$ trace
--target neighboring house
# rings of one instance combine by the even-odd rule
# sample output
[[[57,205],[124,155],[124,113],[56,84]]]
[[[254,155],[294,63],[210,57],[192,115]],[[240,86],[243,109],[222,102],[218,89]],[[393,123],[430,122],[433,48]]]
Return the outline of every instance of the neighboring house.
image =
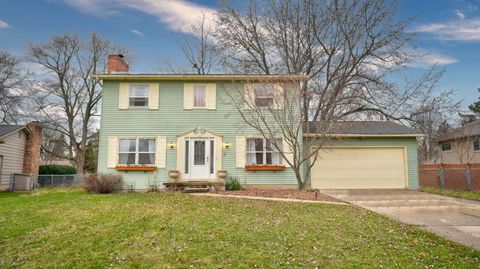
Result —
[[[449,132],[438,141],[440,149],[440,161],[443,163],[480,163],[480,119],[472,122]]]
[[[8,186],[14,174],[37,175],[40,159],[41,135],[41,129],[35,121],[26,125],[0,125],[0,186]]]
[[[245,123],[232,106],[228,104],[228,91],[242,91],[253,83],[288,83],[298,81],[291,86],[298,87],[304,76],[260,75],[191,75],[155,74],[128,74],[128,67],[121,56],[110,56],[108,74],[99,74],[94,77],[103,81],[101,124],[99,136],[98,172],[122,174],[124,181],[124,188],[147,189],[150,184],[161,185],[170,180],[168,174],[169,170],[179,170],[181,181],[216,181],[218,170],[227,170],[228,177],[237,178],[246,186],[293,188],[297,187],[293,170],[288,168],[280,154],[269,149],[267,141]],[[416,138],[419,134],[413,130],[388,122],[346,122],[332,133],[335,143],[325,150],[311,172],[311,188],[418,188]],[[271,102],[264,96],[254,96],[260,106]],[[306,129],[305,140],[310,135]]]

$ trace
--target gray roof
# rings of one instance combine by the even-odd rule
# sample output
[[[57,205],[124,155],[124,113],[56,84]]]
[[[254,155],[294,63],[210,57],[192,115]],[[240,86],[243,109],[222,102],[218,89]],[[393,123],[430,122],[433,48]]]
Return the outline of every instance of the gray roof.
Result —
[[[25,128],[27,127],[24,125],[0,125],[0,138],[15,131]]]
[[[446,134],[442,138],[437,141],[439,142],[443,142],[451,140],[460,139],[458,138],[473,137],[480,136],[480,120],[476,120],[472,122],[461,127],[454,129]]]
[[[340,135],[404,135],[419,136],[422,134],[415,129],[404,126],[394,122],[386,121],[339,121],[341,122],[336,122],[329,126],[329,130],[328,133]],[[314,133],[317,127],[315,122],[309,122],[307,128],[305,128],[306,133]]]

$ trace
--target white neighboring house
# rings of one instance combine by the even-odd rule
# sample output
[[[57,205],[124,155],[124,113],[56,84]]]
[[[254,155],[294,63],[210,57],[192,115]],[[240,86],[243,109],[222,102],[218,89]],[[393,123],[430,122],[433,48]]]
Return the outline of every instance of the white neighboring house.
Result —
[[[26,125],[0,125],[0,190],[7,188],[9,186],[13,174],[21,174],[34,176],[38,174],[40,157],[41,139],[41,129],[35,121]]]
[[[449,132],[438,141],[440,149],[440,162],[445,163],[459,164],[468,163],[480,163],[480,119],[472,122]]]

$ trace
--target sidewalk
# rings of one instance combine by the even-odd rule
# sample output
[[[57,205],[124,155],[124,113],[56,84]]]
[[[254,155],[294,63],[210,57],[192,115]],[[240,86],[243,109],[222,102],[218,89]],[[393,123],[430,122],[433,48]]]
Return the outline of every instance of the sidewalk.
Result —
[[[276,201],[287,202],[308,203],[328,204],[345,205],[349,205],[348,203],[338,202],[324,201],[306,200],[287,198],[262,197],[254,196],[248,196],[232,195],[228,195],[209,193],[191,193],[191,195],[199,196],[220,197],[234,198],[245,199],[257,200]]]

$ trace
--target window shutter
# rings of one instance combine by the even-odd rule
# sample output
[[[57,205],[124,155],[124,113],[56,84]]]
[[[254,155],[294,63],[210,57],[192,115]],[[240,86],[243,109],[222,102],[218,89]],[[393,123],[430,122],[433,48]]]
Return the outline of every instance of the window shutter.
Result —
[[[215,137],[215,158],[216,156],[215,162],[215,166],[217,171],[220,170],[222,170],[222,166],[223,150],[223,142],[222,137]],[[214,172],[216,172],[215,170]]]
[[[128,109],[129,105],[129,84],[127,83],[120,83],[119,86],[119,109]]]
[[[187,83],[185,83],[184,86],[184,109],[192,109],[193,107],[193,84]]]
[[[245,137],[243,136],[237,136],[236,139],[236,146],[235,144],[236,150],[236,167],[240,168],[244,168],[245,166],[245,148],[246,146],[245,141]]]
[[[244,87],[244,108],[247,109],[251,109],[255,104],[255,94],[254,89],[251,84],[245,84]]]
[[[113,136],[109,136],[111,137],[108,137],[107,154],[107,168],[115,168],[118,162],[118,147],[119,149],[118,141],[118,137]]]
[[[149,109],[158,109],[159,97],[159,84],[157,83],[153,83],[149,84],[149,99],[148,103],[149,105]]]
[[[176,146],[177,154],[177,163],[176,161],[177,168],[176,168],[180,173],[180,177],[183,177],[184,173],[184,169],[185,151],[185,138],[183,137],[178,137],[177,140],[177,148]]]
[[[282,109],[284,106],[284,97],[285,99],[284,93],[284,89],[281,84],[276,84],[274,85],[275,93],[275,97],[274,108],[277,109]]]
[[[286,158],[284,159],[287,159],[292,162],[293,162],[294,158],[293,154],[293,150],[291,146],[286,142],[285,137],[282,142],[283,147],[283,151]],[[284,160],[284,164],[286,167],[290,167],[290,166],[286,160]]]
[[[156,158],[155,162],[157,167],[161,168],[165,168],[166,166],[166,137],[164,136],[158,136],[156,140],[156,153],[155,158]]]
[[[206,105],[207,104],[207,109],[216,109],[216,83],[211,83],[207,84]]]

